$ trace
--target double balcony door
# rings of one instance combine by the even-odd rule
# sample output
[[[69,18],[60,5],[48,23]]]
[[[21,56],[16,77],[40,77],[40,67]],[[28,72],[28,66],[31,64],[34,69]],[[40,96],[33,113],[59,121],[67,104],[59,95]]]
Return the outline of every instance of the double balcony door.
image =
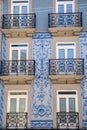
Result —
[[[77,103],[78,105],[77,100],[77,95],[75,91],[60,91],[59,93],[58,91],[57,100],[57,127],[60,128],[78,128],[78,121],[79,123],[78,118],[78,107]]]
[[[27,68],[28,64],[27,59],[28,61],[28,45],[26,44],[14,44],[16,45],[11,45],[10,60],[11,58],[10,67],[10,72],[14,74],[15,73],[19,74],[26,73],[27,73]]]
[[[8,100],[7,113],[6,122],[6,126],[9,130],[9,128],[12,129],[16,129],[21,128],[19,129],[23,128],[21,129],[25,128],[23,129],[27,128],[27,92],[23,91],[12,91],[14,92],[9,92],[8,96]]]
[[[16,0],[19,1],[14,3],[13,1],[12,6],[12,12],[10,12],[14,15],[13,16],[12,20],[13,18],[12,22],[13,20],[13,25],[11,26],[16,27],[18,26],[19,27],[23,26],[21,27],[26,26],[27,26],[28,22],[28,17],[27,19],[28,16],[27,15],[29,12],[29,3],[27,0],[24,4],[24,1],[18,2],[20,1]]]
[[[57,4],[57,8],[56,6],[57,10],[56,8],[58,15],[59,13],[58,20],[59,25],[63,26],[64,25],[68,25],[69,26],[73,25],[74,19],[73,15],[72,14],[74,11],[74,1],[73,0],[71,1],[58,1]]]
[[[57,46],[57,59],[59,59],[58,64],[58,70],[60,74],[65,74],[66,73],[70,74],[74,72],[75,68],[74,60],[75,56],[75,47],[74,43],[58,43]]]

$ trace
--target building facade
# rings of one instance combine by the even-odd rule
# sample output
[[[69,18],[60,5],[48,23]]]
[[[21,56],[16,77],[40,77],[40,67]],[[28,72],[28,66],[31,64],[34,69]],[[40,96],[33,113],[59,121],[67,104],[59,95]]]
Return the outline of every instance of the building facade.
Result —
[[[86,75],[87,67],[87,54],[86,50],[87,46],[87,23],[86,25],[87,17],[85,13],[87,9],[87,4],[86,0],[1,0],[0,3],[0,60],[1,58],[0,65],[0,128],[6,128],[10,129],[15,128],[19,129],[24,128],[59,128],[69,129],[74,128],[74,129],[83,128],[87,128],[87,92],[86,88],[87,80],[87,73]]]

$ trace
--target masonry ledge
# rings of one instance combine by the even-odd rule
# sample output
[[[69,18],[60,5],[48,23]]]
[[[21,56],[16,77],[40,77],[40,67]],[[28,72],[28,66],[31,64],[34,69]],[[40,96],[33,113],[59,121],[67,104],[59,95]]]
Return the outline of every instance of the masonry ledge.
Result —
[[[36,29],[34,28],[14,28],[10,29],[1,29],[1,32],[5,34],[7,36],[5,37],[11,38],[9,37],[13,38],[12,37],[14,38],[15,37],[23,37],[21,38],[26,37],[32,37],[32,36],[36,31]]]
[[[34,80],[35,76],[36,75],[20,75],[18,76],[14,75],[11,75],[7,76],[0,76],[0,80],[1,80],[5,81],[3,82],[7,84],[13,83],[16,84],[20,83],[18,84],[22,83],[20,84],[26,83],[26,84],[30,83]]]
[[[52,33],[52,36],[78,36],[79,35],[83,28],[81,27],[54,27],[52,28],[48,28],[48,32]]]
[[[84,75],[49,75],[49,77],[52,81],[54,83],[63,83],[61,84],[68,83],[68,84],[71,83],[69,84],[77,83],[81,83],[82,79],[83,81]]]

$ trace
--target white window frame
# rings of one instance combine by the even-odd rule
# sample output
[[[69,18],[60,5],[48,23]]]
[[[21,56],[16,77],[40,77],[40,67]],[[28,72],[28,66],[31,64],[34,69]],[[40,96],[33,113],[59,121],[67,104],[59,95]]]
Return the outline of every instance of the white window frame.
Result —
[[[26,60],[28,60],[29,56],[28,58],[29,50],[29,44],[27,43],[11,43],[10,46],[9,59],[10,60],[12,60],[12,50],[18,50],[19,52],[17,53],[21,52],[19,51],[23,49],[21,48],[23,48],[24,51],[24,49],[27,50],[27,55]],[[22,44],[20,45],[24,44],[28,46],[26,47],[11,47],[13,45],[18,45]],[[20,60],[20,56],[17,57],[19,57],[18,60]]]
[[[28,1],[28,3],[13,3],[13,1],[19,1],[19,0],[13,0],[11,1],[11,14],[13,14],[13,8],[14,6],[19,6],[19,14],[21,14],[21,8],[22,8],[22,6],[27,6],[27,13],[29,13],[29,0],[27,0]],[[21,1],[22,1],[22,0]],[[24,1],[24,0],[23,0]]]
[[[67,112],[69,112],[69,102],[68,101],[69,98],[75,98],[75,105],[76,109],[75,112],[78,112],[78,103],[77,90],[58,90],[57,92],[57,112],[60,112],[60,109],[59,98],[66,98],[67,100],[66,99],[67,102],[66,103],[67,105],[68,104],[67,106],[66,104],[66,111]],[[76,92],[76,94],[58,94],[60,92]]]
[[[72,4],[73,6],[72,5],[73,8],[72,9],[74,13],[75,7],[74,9],[75,5],[75,1],[74,0],[72,1],[58,1],[56,0],[56,13],[58,13],[58,5],[64,5],[64,13],[66,13],[66,5],[68,4]]]
[[[17,90],[19,91],[12,90],[14,91],[8,91],[8,95],[7,108],[7,112],[10,112],[10,103],[11,99],[10,101],[11,98],[16,98],[17,99],[17,103],[16,112],[19,112],[19,99],[21,98],[25,98],[26,99],[25,110],[24,112],[27,112],[28,108],[28,91],[22,90]],[[9,93],[13,93],[11,92],[16,93],[14,92],[19,93],[26,92],[26,95],[12,95]]]
[[[74,49],[74,58],[76,58],[76,43],[74,42],[57,42],[56,45],[56,58],[59,59],[58,53],[59,55],[59,49],[65,49],[65,58],[67,58],[67,50],[70,49]],[[74,46],[58,46],[58,44],[62,44],[60,45],[64,44],[62,45],[67,44],[74,44]]]

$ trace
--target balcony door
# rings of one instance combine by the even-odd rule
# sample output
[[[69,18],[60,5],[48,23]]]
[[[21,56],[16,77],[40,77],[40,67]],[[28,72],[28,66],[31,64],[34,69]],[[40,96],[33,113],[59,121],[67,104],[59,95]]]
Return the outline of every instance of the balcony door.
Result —
[[[58,91],[57,94],[57,110],[58,114],[57,112],[57,118],[58,126],[61,128],[72,128],[77,127],[78,114],[77,116],[78,108],[77,95],[76,91]]]
[[[29,12],[29,1],[28,0],[22,1],[24,0],[18,1],[20,0],[13,0],[12,5],[12,10],[11,11],[13,15],[13,27],[22,27],[20,26],[24,27],[22,26],[27,26],[28,23],[27,18],[28,16],[27,15]]]
[[[28,44],[11,44],[10,55],[11,64],[10,62],[11,66],[10,67],[10,72],[19,74],[26,73],[27,69],[26,69],[28,57]]]
[[[12,91],[8,93],[8,100],[7,113],[6,122],[6,126],[9,130],[10,127],[10,129],[14,129],[21,128],[19,129],[23,128],[22,129],[27,127],[27,105],[28,107],[27,102],[27,91]]]
[[[76,57],[75,48],[75,43],[58,43],[57,45],[57,49],[56,53],[57,51],[56,55],[58,60],[58,67],[59,73],[63,74],[68,73],[73,73],[75,69],[74,58]]]
[[[65,0],[67,1],[63,0],[57,0],[56,5],[56,12],[60,14],[58,16],[58,21],[59,25],[64,26],[62,25],[67,25],[68,26],[73,25],[73,21],[74,23],[73,18],[74,18],[72,14],[74,11],[74,0]]]

